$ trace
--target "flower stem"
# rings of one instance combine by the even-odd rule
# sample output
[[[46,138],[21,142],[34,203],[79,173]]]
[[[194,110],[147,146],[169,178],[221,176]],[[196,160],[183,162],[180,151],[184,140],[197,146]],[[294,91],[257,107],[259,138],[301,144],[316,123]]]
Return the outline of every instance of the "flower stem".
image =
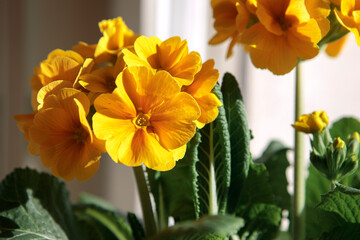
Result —
[[[146,236],[149,237],[157,233],[157,228],[154,215],[152,204],[150,198],[149,192],[145,176],[142,166],[137,166],[139,167],[133,167],[135,177],[140,198],[141,205],[144,219],[144,221]]]
[[[305,239],[305,158],[304,151],[305,153],[304,140],[304,134],[298,131],[295,131],[295,153],[294,176],[294,195],[293,218],[293,240],[301,240]],[[303,85],[301,80],[300,71],[300,63],[298,63],[296,67],[296,85],[295,108],[295,122],[304,111],[303,110]]]

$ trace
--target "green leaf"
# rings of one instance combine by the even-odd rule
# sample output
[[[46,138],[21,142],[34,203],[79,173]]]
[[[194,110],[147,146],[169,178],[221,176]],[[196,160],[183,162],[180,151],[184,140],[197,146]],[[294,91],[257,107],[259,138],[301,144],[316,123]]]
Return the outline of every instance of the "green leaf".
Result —
[[[177,224],[172,227],[166,229],[151,238],[150,240],[165,240],[170,239],[174,240],[203,239],[225,239],[223,238],[232,234],[236,233],[239,228],[243,226],[244,223],[242,219],[233,216],[227,215],[217,215],[215,216],[204,216],[198,220],[192,221],[185,221]]]
[[[274,205],[275,200],[269,180],[269,174],[264,164],[251,164],[249,170],[248,176],[245,182],[245,184],[241,193],[241,201],[236,210],[236,215],[244,219],[246,223],[244,228],[240,229],[239,234],[242,239],[270,239],[276,235],[279,229],[281,217],[281,209]]]
[[[250,129],[249,131],[247,116],[245,107],[239,86],[234,76],[229,73],[226,73],[223,78],[221,90],[223,95],[223,100],[230,137],[231,153],[231,181],[229,189],[227,210],[230,214],[234,212],[240,200],[240,194],[248,173],[251,159],[250,146]]]
[[[268,204],[259,203],[257,204],[253,204],[247,207],[242,217],[244,218],[246,225],[239,231],[239,235],[243,239],[248,239],[248,236],[256,236],[256,240],[263,240],[274,239],[278,234],[279,228],[281,221],[281,212],[282,210],[278,207],[274,205]]]
[[[226,209],[228,190],[230,183],[231,155],[230,140],[225,110],[222,105],[219,109],[219,114],[215,121],[206,125],[200,130],[201,136],[201,142],[199,146],[198,153],[199,160],[196,166],[198,174],[198,193],[199,199],[198,206],[200,210],[200,216],[209,214],[211,215],[219,213],[224,214]],[[221,101],[223,99],[218,85],[216,85],[213,91]]]
[[[73,210],[78,217],[84,219],[84,216],[97,222],[97,224],[102,226],[109,230],[115,237],[115,239],[130,239],[128,240],[134,239],[132,236],[132,232],[130,227],[121,216],[117,215],[117,213],[100,207],[92,204],[79,204],[73,206]]]
[[[132,230],[134,239],[137,240],[141,240],[145,239],[145,232],[143,227],[139,221],[134,213],[128,213],[128,214],[127,218]]]
[[[101,207],[101,208],[106,209],[110,211],[116,211],[116,207],[114,206],[110,203],[105,200],[90,194],[86,193],[81,193],[79,196],[79,203],[88,204],[90,204]]]
[[[68,193],[64,184],[54,177],[48,174],[35,172],[37,171],[28,169],[17,169],[6,177],[0,185],[0,211],[1,225],[0,227],[1,237],[5,235],[12,239],[81,239],[80,233],[77,231],[78,227],[71,209]]]
[[[322,196],[322,200],[320,204],[316,207],[324,211],[334,213],[338,215],[341,219],[348,223],[360,223],[360,193],[355,191],[351,191],[346,188],[340,187],[336,187],[334,191],[330,192],[327,194]]]
[[[330,129],[330,133],[333,138],[335,138],[339,137],[344,140],[346,140],[349,135],[356,131],[360,133],[360,123],[357,119],[349,117],[347,118],[343,118],[333,123]]]
[[[330,189],[330,182],[325,176],[320,173],[311,165],[310,166],[308,172],[309,173],[308,177],[306,181],[306,223],[306,236],[309,238],[316,238],[320,236],[322,227],[322,223],[318,221],[318,217],[321,213],[319,209],[315,208],[321,201],[321,194],[327,193]]]
[[[291,199],[290,195],[287,190],[288,182],[286,176],[286,169],[288,168],[289,164],[287,157],[287,151],[291,149],[284,146],[281,142],[277,141],[272,141],[264,152],[262,156],[258,159],[253,162],[258,163],[264,163],[269,174],[269,183],[272,189],[272,191],[275,197],[275,205],[279,206],[281,209],[285,209],[290,210]]]
[[[196,198],[197,187],[196,183],[197,175],[195,165],[198,160],[198,151],[197,149],[200,142],[200,135],[198,132],[187,145],[187,150],[184,158],[177,162],[176,166],[171,171],[159,172],[157,179],[152,176],[152,189],[156,188],[157,196],[157,215],[167,219],[169,215],[174,217],[176,221],[195,219],[199,217],[199,209],[195,209],[194,201]],[[164,208],[162,213],[161,208]],[[155,175],[153,171],[153,176]],[[165,215],[163,216],[165,210]]]
[[[332,231],[325,233],[321,235],[320,240],[358,240],[360,235],[360,224],[348,223],[336,228],[332,229]]]

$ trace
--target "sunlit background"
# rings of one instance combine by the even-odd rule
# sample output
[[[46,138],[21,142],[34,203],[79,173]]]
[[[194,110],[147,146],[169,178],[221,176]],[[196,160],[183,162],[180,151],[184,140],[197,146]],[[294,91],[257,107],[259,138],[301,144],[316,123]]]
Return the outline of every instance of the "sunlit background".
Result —
[[[101,35],[97,25],[100,20],[122,16],[128,26],[135,32],[148,36],[156,36],[163,40],[175,35],[187,40],[190,49],[200,53],[204,61],[214,57],[216,66],[222,74],[229,71],[237,78],[242,90],[247,110],[250,127],[254,136],[251,146],[253,157],[259,157],[271,139],[278,139],[288,146],[293,146],[293,131],[291,124],[294,120],[294,72],[279,77],[266,70],[260,70],[253,67],[250,59],[239,46],[234,49],[234,56],[226,61],[225,56],[229,42],[211,47],[207,43],[214,33],[210,0],[75,0],[0,0],[0,7],[0,131],[0,181],[15,168],[28,166],[43,171],[49,171],[42,166],[38,157],[31,156],[26,150],[27,144],[12,117],[14,114],[31,113],[29,80],[33,73],[33,68],[46,58],[48,53],[56,48],[69,49],[79,41],[84,41],[91,44],[96,43]],[[302,77],[305,84],[305,113],[321,109],[327,111],[331,122],[343,116],[352,116],[360,118],[360,49],[356,44],[353,36],[350,36],[342,53],[336,58],[331,58],[322,53],[314,59],[302,64]],[[105,155],[101,161],[100,168],[94,177],[85,182],[74,181],[67,184],[72,198],[75,202],[80,192],[87,192],[106,199],[122,211],[140,211],[132,169],[115,163]]]

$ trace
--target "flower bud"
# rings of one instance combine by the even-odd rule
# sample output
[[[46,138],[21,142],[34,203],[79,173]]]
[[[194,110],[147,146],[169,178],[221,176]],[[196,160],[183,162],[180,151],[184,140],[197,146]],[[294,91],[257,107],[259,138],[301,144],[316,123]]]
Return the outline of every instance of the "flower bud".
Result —
[[[351,158],[351,160],[356,161],[358,160],[359,150],[359,145],[360,139],[359,134],[358,132],[354,132],[349,139],[348,142],[347,147],[348,145],[347,156],[349,158]]]
[[[298,131],[300,131],[306,133],[313,133],[316,131],[322,131],[328,126],[329,120],[327,115],[326,112],[320,110],[314,112],[310,114],[305,114],[299,117],[299,119],[292,126]]]

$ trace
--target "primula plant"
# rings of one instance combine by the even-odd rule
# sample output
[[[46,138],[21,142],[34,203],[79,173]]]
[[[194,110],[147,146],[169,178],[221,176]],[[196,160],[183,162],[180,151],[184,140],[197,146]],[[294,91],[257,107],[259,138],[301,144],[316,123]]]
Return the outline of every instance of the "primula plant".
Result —
[[[28,152],[39,157],[43,165],[51,170],[53,176],[27,168],[14,170],[0,183],[0,239],[124,239],[128,240],[193,239],[324,239],[360,239],[360,173],[358,169],[360,122],[353,118],[343,118],[331,124],[325,111],[319,111],[303,115],[299,63],[316,56],[324,47],[328,55],[337,56],[349,32],[353,32],[359,45],[359,23],[360,0],[280,0],[275,2],[268,0],[212,0],[215,34],[208,43],[217,44],[231,38],[227,57],[231,57],[234,44],[242,44],[256,67],[270,70],[275,74],[286,74],[296,67],[296,118],[293,126],[295,130],[294,189],[293,202],[288,191],[288,183],[285,172],[289,165],[287,155],[292,149],[277,141],[271,141],[261,157],[253,159],[250,150],[250,142],[253,137],[249,125],[241,92],[234,76],[227,72],[220,82],[214,59],[203,60],[198,52],[189,52],[187,41],[177,36],[164,40],[138,35],[128,28],[122,18],[100,21],[99,26],[102,35],[97,44],[78,43],[70,50],[57,49],[50,52],[47,58],[34,68],[34,75],[31,79],[33,113],[13,116],[28,143]],[[104,200],[85,194],[81,195],[78,203],[71,204],[63,181],[85,181],[93,176],[101,165],[102,153],[107,153],[115,163],[123,164],[133,169],[142,206],[143,220],[133,213],[121,213]],[[308,134],[311,145],[310,154],[303,147],[303,133]],[[304,174],[306,157],[310,162],[307,181]],[[288,219],[289,227],[280,225]]]

